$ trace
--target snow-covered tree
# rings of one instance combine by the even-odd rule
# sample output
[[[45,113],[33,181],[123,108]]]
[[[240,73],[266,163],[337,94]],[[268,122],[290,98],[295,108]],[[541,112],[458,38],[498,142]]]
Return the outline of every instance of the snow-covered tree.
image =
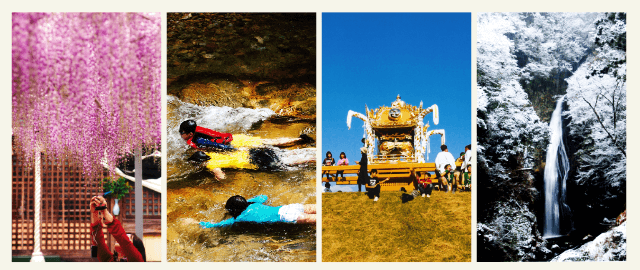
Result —
[[[596,23],[596,47],[593,52],[568,81],[567,95],[569,104],[569,113],[572,119],[570,125],[572,137],[578,141],[579,149],[576,153],[577,159],[577,171],[574,176],[578,184],[589,187],[607,195],[601,197],[590,194],[589,207],[597,207],[609,198],[624,196],[626,187],[626,13],[612,13],[604,15]]]
[[[593,43],[595,33],[592,26],[597,17],[597,13],[518,13],[511,16],[515,29],[514,39],[516,51],[523,52],[527,60],[523,72],[523,77],[528,80],[532,79],[534,76],[549,77],[553,70],[572,70],[584,56]]]
[[[533,155],[535,148],[545,141],[546,128],[535,113],[529,102],[526,94],[519,83],[521,70],[517,65],[514,53],[514,43],[508,36],[516,30],[514,23],[514,14],[502,13],[485,13],[479,15],[477,38],[478,84],[477,88],[480,97],[478,107],[478,157],[479,169],[488,175],[483,181],[492,181],[496,183],[507,181],[511,178],[510,173],[517,169],[533,165]]]

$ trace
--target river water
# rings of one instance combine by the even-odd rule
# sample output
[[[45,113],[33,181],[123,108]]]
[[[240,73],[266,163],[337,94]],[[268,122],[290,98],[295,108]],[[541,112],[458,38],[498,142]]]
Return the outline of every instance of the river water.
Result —
[[[315,122],[275,121],[275,113],[268,109],[258,109],[200,106],[183,102],[169,95],[167,121],[168,130],[167,143],[167,259],[171,261],[316,261],[316,225],[275,224],[269,225],[252,224],[225,228],[202,229],[194,224],[188,224],[185,220],[207,221],[218,222],[230,217],[224,208],[227,199],[234,195],[243,195],[246,199],[259,195],[266,195],[269,199],[265,204],[275,206],[297,203],[312,204],[316,203],[315,174],[315,145],[305,145],[283,149],[271,146],[260,146],[274,157],[269,167],[247,166],[240,163],[253,162],[237,157],[248,153],[253,146],[234,145],[238,151],[214,153],[215,158],[208,167],[220,167],[226,175],[226,179],[217,179],[207,166],[190,163],[186,159],[195,152],[187,146],[178,133],[179,124],[186,119],[194,119],[199,125],[219,131],[233,133],[238,143],[256,138],[263,139],[297,138],[303,130],[315,127]]]

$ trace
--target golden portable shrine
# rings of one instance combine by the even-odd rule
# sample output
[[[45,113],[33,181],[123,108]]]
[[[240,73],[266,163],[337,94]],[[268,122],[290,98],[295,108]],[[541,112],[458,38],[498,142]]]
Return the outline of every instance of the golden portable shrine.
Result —
[[[369,173],[373,169],[377,169],[379,179],[390,178],[390,180],[381,184],[381,191],[397,191],[404,187],[408,191],[415,189],[415,172],[429,172],[434,183],[438,183],[434,173],[436,169],[435,163],[425,163],[425,152],[428,160],[430,136],[437,134],[441,136],[441,144],[445,144],[445,131],[441,129],[427,130],[431,126],[423,121],[424,117],[433,112],[433,124],[438,125],[438,108],[435,104],[428,108],[423,108],[422,101],[418,107],[405,103],[398,95],[396,100],[389,107],[383,106],[377,109],[368,109],[365,104],[366,115],[349,110],[347,118],[347,127],[351,129],[351,118],[355,117],[363,121],[365,130],[364,143],[367,153]],[[335,181],[337,185],[357,184],[357,174],[361,165],[349,165],[347,166],[322,166],[323,175],[327,174],[334,175],[339,171],[343,171],[344,177],[333,177],[331,182]],[[462,166],[462,161],[456,161],[456,166]],[[323,177],[323,182],[329,182],[328,177]]]

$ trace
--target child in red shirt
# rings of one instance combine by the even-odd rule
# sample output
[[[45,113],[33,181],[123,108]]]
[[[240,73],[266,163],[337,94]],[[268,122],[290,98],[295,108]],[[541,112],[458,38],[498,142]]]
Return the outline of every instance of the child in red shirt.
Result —
[[[181,123],[179,131],[183,139],[186,143],[194,148],[202,149],[203,148],[214,148],[226,150],[232,148],[229,144],[233,139],[232,134],[219,132],[213,130],[198,126],[194,120],[188,120]]]
[[[423,173],[419,172],[415,172],[417,181],[418,181],[418,189],[423,197],[430,197],[430,195],[433,189],[433,186],[432,181],[428,172]]]
[[[144,246],[141,240],[133,234],[129,236],[126,234],[120,222],[111,215],[107,209],[97,210],[95,208],[101,205],[106,205],[106,200],[100,196],[93,196],[90,203],[91,219],[91,225],[90,229],[92,245],[97,247],[98,258],[102,262],[110,262],[119,261],[117,257],[110,252],[108,246],[106,245],[102,228],[106,225],[108,232],[113,236],[117,243],[116,249],[119,249],[121,254],[129,262],[146,262],[146,254]]]

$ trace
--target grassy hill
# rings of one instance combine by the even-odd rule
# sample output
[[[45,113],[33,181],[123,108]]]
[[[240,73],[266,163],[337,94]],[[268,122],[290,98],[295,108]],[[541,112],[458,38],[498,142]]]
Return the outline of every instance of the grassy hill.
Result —
[[[417,197],[413,200],[403,204],[400,198],[402,192],[382,192],[379,202],[374,202],[363,193],[352,192],[322,193],[322,262],[380,262],[397,261],[402,262],[443,261],[471,262],[471,192],[466,192],[453,194],[434,191],[430,198]]]

